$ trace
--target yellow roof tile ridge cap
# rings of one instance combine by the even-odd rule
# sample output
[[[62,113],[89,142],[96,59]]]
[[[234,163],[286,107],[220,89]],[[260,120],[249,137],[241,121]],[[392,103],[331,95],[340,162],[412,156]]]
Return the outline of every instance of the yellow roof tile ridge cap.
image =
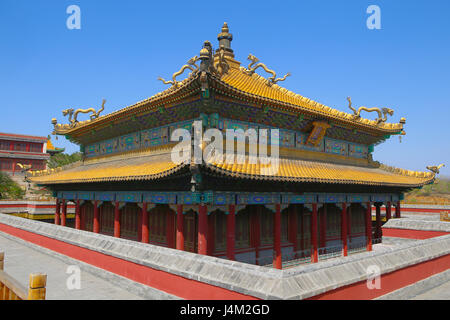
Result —
[[[86,158],[84,162],[87,164],[91,164],[98,163],[107,162],[108,160],[113,161],[121,160],[125,159],[141,157],[141,156],[166,154],[170,152],[172,146],[176,144],[176,142],[168,144],[164,146],[160,146],[155,148],[153,147],[149,147],[143,148],[136,150],[125,151],[118,154],[103,155],[101,156],[90,158]]]
[[[123,160],[130,160],[144,157],[149,158],[163,155],[167,155],[171,153],[169,152],[171,151],[165,152],[161,149],[159,149],[158,152],[154,152],[142,154],[140,153],[135,153],[129,156],[124,156],[124,155],[128,155],[128,153],[123,155],[122,156],[118,156],[114,158],[105,158],[99,161],[95,161],[86,162],[85,165],[105,164],[108,163],[115,162]]]
[[[303,111],[313,111],[325,116],[329,116],[339,121],[343,121],[352,124],[358,124],[371,129],[385,130],[387,131],[400,130],[403,126],[400,124],[383,123],[379,124],[374,120],[363,118],[354,119],[351,114],[328,106],[296,93],[294,93],[295,98],[299,99],[298,104],[288,102],[273,98],[263,96],[253,93],[247,92],[232,85],[213,75],[211,75],[216,81],[220,81],[224,85],[232,89],[247,95],[257,98],[262,98],[277,103],[281,103],[295,108],[299,108]],[[251,77],[254,75],[266,79],[255,73]],[[278,86],[284,90],[289,91],[288,89]]]
[[[130,111],[132,109],[137,109],[148,103],[156,101],[165,97],[172,93],[175,93],[183,89],[189,84],[195,81],[199,74],[199,72],[196,72],[191,75],[182,81],[179,81],[180,85],[176,88],[171,87],[167,89],[157,93],[150,97],[127,106],[115,111],[108,114],[103,115],[93,120],[80,121],[78,126],[68,129],[67,133],[73,132],[92,124],[99,122],[99,121],[107,118],[111,118],[116,115],[120,114],[126,111]]]
[[[380,165],[379,169],[392,173],[404,176],[407,176],[419,178],[434,178],[435,174],[431,172],[426,172],[418,171],[408,170],[387,165],[380,163]]]
[[[113,181],[136,180],[140,180],[155,179],[167,176],[178,171],[187,166],[184,162],[171,168],[155,174],[138,176],[134,175],[135,176],[119,176],[91,178],[85,178],[73,179],[54,181],[47,181],[46,184],[61,184],[68,183],[91,182],[96,182]],[[36,179],[33,179],[38,181],[39,183],[40,181]]]

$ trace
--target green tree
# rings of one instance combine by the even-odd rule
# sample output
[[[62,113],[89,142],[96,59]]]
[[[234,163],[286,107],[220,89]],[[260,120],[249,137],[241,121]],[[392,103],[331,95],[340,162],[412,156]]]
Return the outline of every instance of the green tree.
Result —
[[[70,154],[60,153],[53,155],[48,162],[48,167],[51,169],[64,166],[81,160],[82,158],[82,153],[78,152],[76,153]]]
[[[10,178],[7,174],[0,172],[0,199],[23,199],[25,192],[17,183]]]

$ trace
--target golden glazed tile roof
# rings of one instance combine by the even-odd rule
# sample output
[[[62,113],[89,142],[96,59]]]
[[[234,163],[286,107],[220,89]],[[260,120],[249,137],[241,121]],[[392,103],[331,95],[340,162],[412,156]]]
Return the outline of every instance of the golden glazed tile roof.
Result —
[[[305,97],[288,90],[276,84],[270,85],[267,84],[267,79],[256,73],[249,75],[245,72],[245,68],[240,66],[240,62],[228,57],[227,60],[229,63],[230,68],[228,72],[222,76],[220,80],[232,87],[244,93],[254,96],[263,97],[277,102],[281,102],[290,105],[291,108],[287,107],[286,109],[294,112],[302,109],[313,113],[320,114],[325,117],[343,121],[362,126],[385,131],[398,132],[404,128],[400,122],[395,124],[382,122],[378,124],[375,120],[371,120],[362,118],[355,118],[354,115],[334,109]]]
[[[381,132],[395,134],[402,132],[403,128],[403,123],[389,123],[385,122],[377,123],[377,121],[366,119],[361,117],[355,118],[353,114],[344,112],[334,109],[288,90],[276,84],[270,85],[267,84],[267,79],[255,73],[249,75],[245,72],[245,68],[240,66],[239,62],[230,57],[225,57],[229,67],[228,72],[218,77],[217,74],[208,74],[210,84],[214,87],[218,85],[225,85],[229,89],[235,90],[239,93],[256,98],[268,99],[275,107],[288,112],[302,114],[306,112],[316,115],[319,115],[327,119],[339,121],[348,125],[369,129],[376,132]],[[180,99],[192,95],[194,91],[200,90],[200,83],[201,73],[197,70],[181,81],[176,86],[172,86],[165,90],[156,94],[149,98],[106,115],[103,115],[96,119],[78,122],[75,127],[68,124],[55,124],[55,132],[58,134],[79,134],[88,130],[106,125],[112,121],[153,110],[157,110],[158,107],[171,105]]]
[[[80,162],[63,169],[51,170],[44,172],[34,172],[30,180],[34,183],[45,185],[52,184],[81,183],[97,182],[126,181],[153,180],[165,177],[179,171],[187,165],[178,165],[172,162],[170,157],[170,153],[163,153],[161,154],[153,154],[145,156],[139,155],[133,157],[129,155],[125,158],[106,158],[101,161],[97,159],[93,161]]]
[[[378,168],[363,167],[313,161],[285,158],[281,158],[278,167],[264,164],[258,161],[250,161],[247,155],[245,159],[241,158],[242,165],[237,161],[232,164],[218,162],[213,159],[206,164],[209,169],[224,175],[240,178],[263,180],[295,182],[325,183],[370,185],[387,186],[412,187],[422,186],[431,183],[434,179],[435,175],[431,173],[408,171],[406,170],[393,168],[382,165]]]

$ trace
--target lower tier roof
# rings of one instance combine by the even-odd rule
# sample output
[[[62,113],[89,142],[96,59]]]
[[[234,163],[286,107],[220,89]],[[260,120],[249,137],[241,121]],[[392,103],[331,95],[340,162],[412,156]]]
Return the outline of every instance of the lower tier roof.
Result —
[[[415,172],[399,169],[390,168],[382,165],[378,168],[374,167],[365,167],[296,159],[284,158],[280,158],[278,165],[270,165],[259,162],[250,162],[248,156],[242,164],[238,164],[218,163],[213,160],[209,161],[206,165],[212,171],[231,177],[247,179],[277,181],[317,183],[338,184],[354,184],[361,185],[403,187],[410,188],[419,187],[433,182],[435,175],[431,173]]]
[[[340,164],[323,161],[305,160],[286,157],[280,157],[278,166],[269,166],[246,155],[231,164],[218,161],[212,159],[203,163],[202,167],[222,175],[235,178],[256,180],[335,184],[345,184],[410,188],[420,187],[433,182],[436,174],[430,173],[409,171],[401,169],[396,169],[380,165],[376,167]],[[65,168],[41,172],[34,172],[30,180],[35,183],[43,185],[130,181],[157,180],[174,174],[189,166],[189,164],[177,164],[171,161],[170,148],[166,148],[146,153],[136,153],[119,156],[87,160]]]

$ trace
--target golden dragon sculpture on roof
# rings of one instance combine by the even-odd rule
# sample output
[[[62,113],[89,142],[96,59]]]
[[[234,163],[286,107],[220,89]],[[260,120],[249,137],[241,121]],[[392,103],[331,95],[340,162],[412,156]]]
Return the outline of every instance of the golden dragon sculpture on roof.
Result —
[[[266,65],[263,63],[259,62],[258,58],[251,54],[250,53],[247,59],[251,61],[247,68],[243,70],[246,74],[251,76],[255,73],[258,68],[263,68],[267,73],[272,74],[272,76],[266,79],[268,80],[267,84],[270,86],[277,83],[281,81],[285,81],[287,77],[291,75],[290,73],[287,73],[284,77],[280,78],[276,78],[276,73],[274,70],[268,69]]]
[[[352,110],[354,114],[354,118],[357,119],[361,118],[361,113],[362,111],[371,112],[377,112],[379,117],[374,120],[378,123],[377,124],[383,123],[387,121],[387,115],[393,116],[392,115],[394,114],[394,110],[387,108],[381,108],[383,109],[377,108],[369,108],[362,106],[357,110],[356,109],[352,107],[352,102],[351,97],[347,97],[348,103],[349,101],[349,105],[348,107]]]
[[[175,87],[177,87],[180,82],[176,80],[177,77],[184,73],[185,70],[188,69],[192,72],[188,75],[190,76],[191,75],[198,70],[199,70],[199,68],[196,64],[196,63],[199,59],[199,57],[198,56],[194,56],[194,57],[188,60],[187,64],[182,66],[180,70],[176,72],[172,75],[172,81],[167,81],[160,77],[157,78],[165,84],[170,84]]]
[[[58,124],[56,118],[53,118],[51,122],[54,126],[54,130],[52,134],[62,133],[77,126],[79,122],[78,119],[78,115],[81,113],[92,113],[90,116],[90,121],[97,119],[104,110],[106,101],[107,100],[103,99],[101,107],[96,112],[96,108],[78,109],[74,110],[73,108],[69,108],[62,111],[64,117],[69,116],[69,124]]]

